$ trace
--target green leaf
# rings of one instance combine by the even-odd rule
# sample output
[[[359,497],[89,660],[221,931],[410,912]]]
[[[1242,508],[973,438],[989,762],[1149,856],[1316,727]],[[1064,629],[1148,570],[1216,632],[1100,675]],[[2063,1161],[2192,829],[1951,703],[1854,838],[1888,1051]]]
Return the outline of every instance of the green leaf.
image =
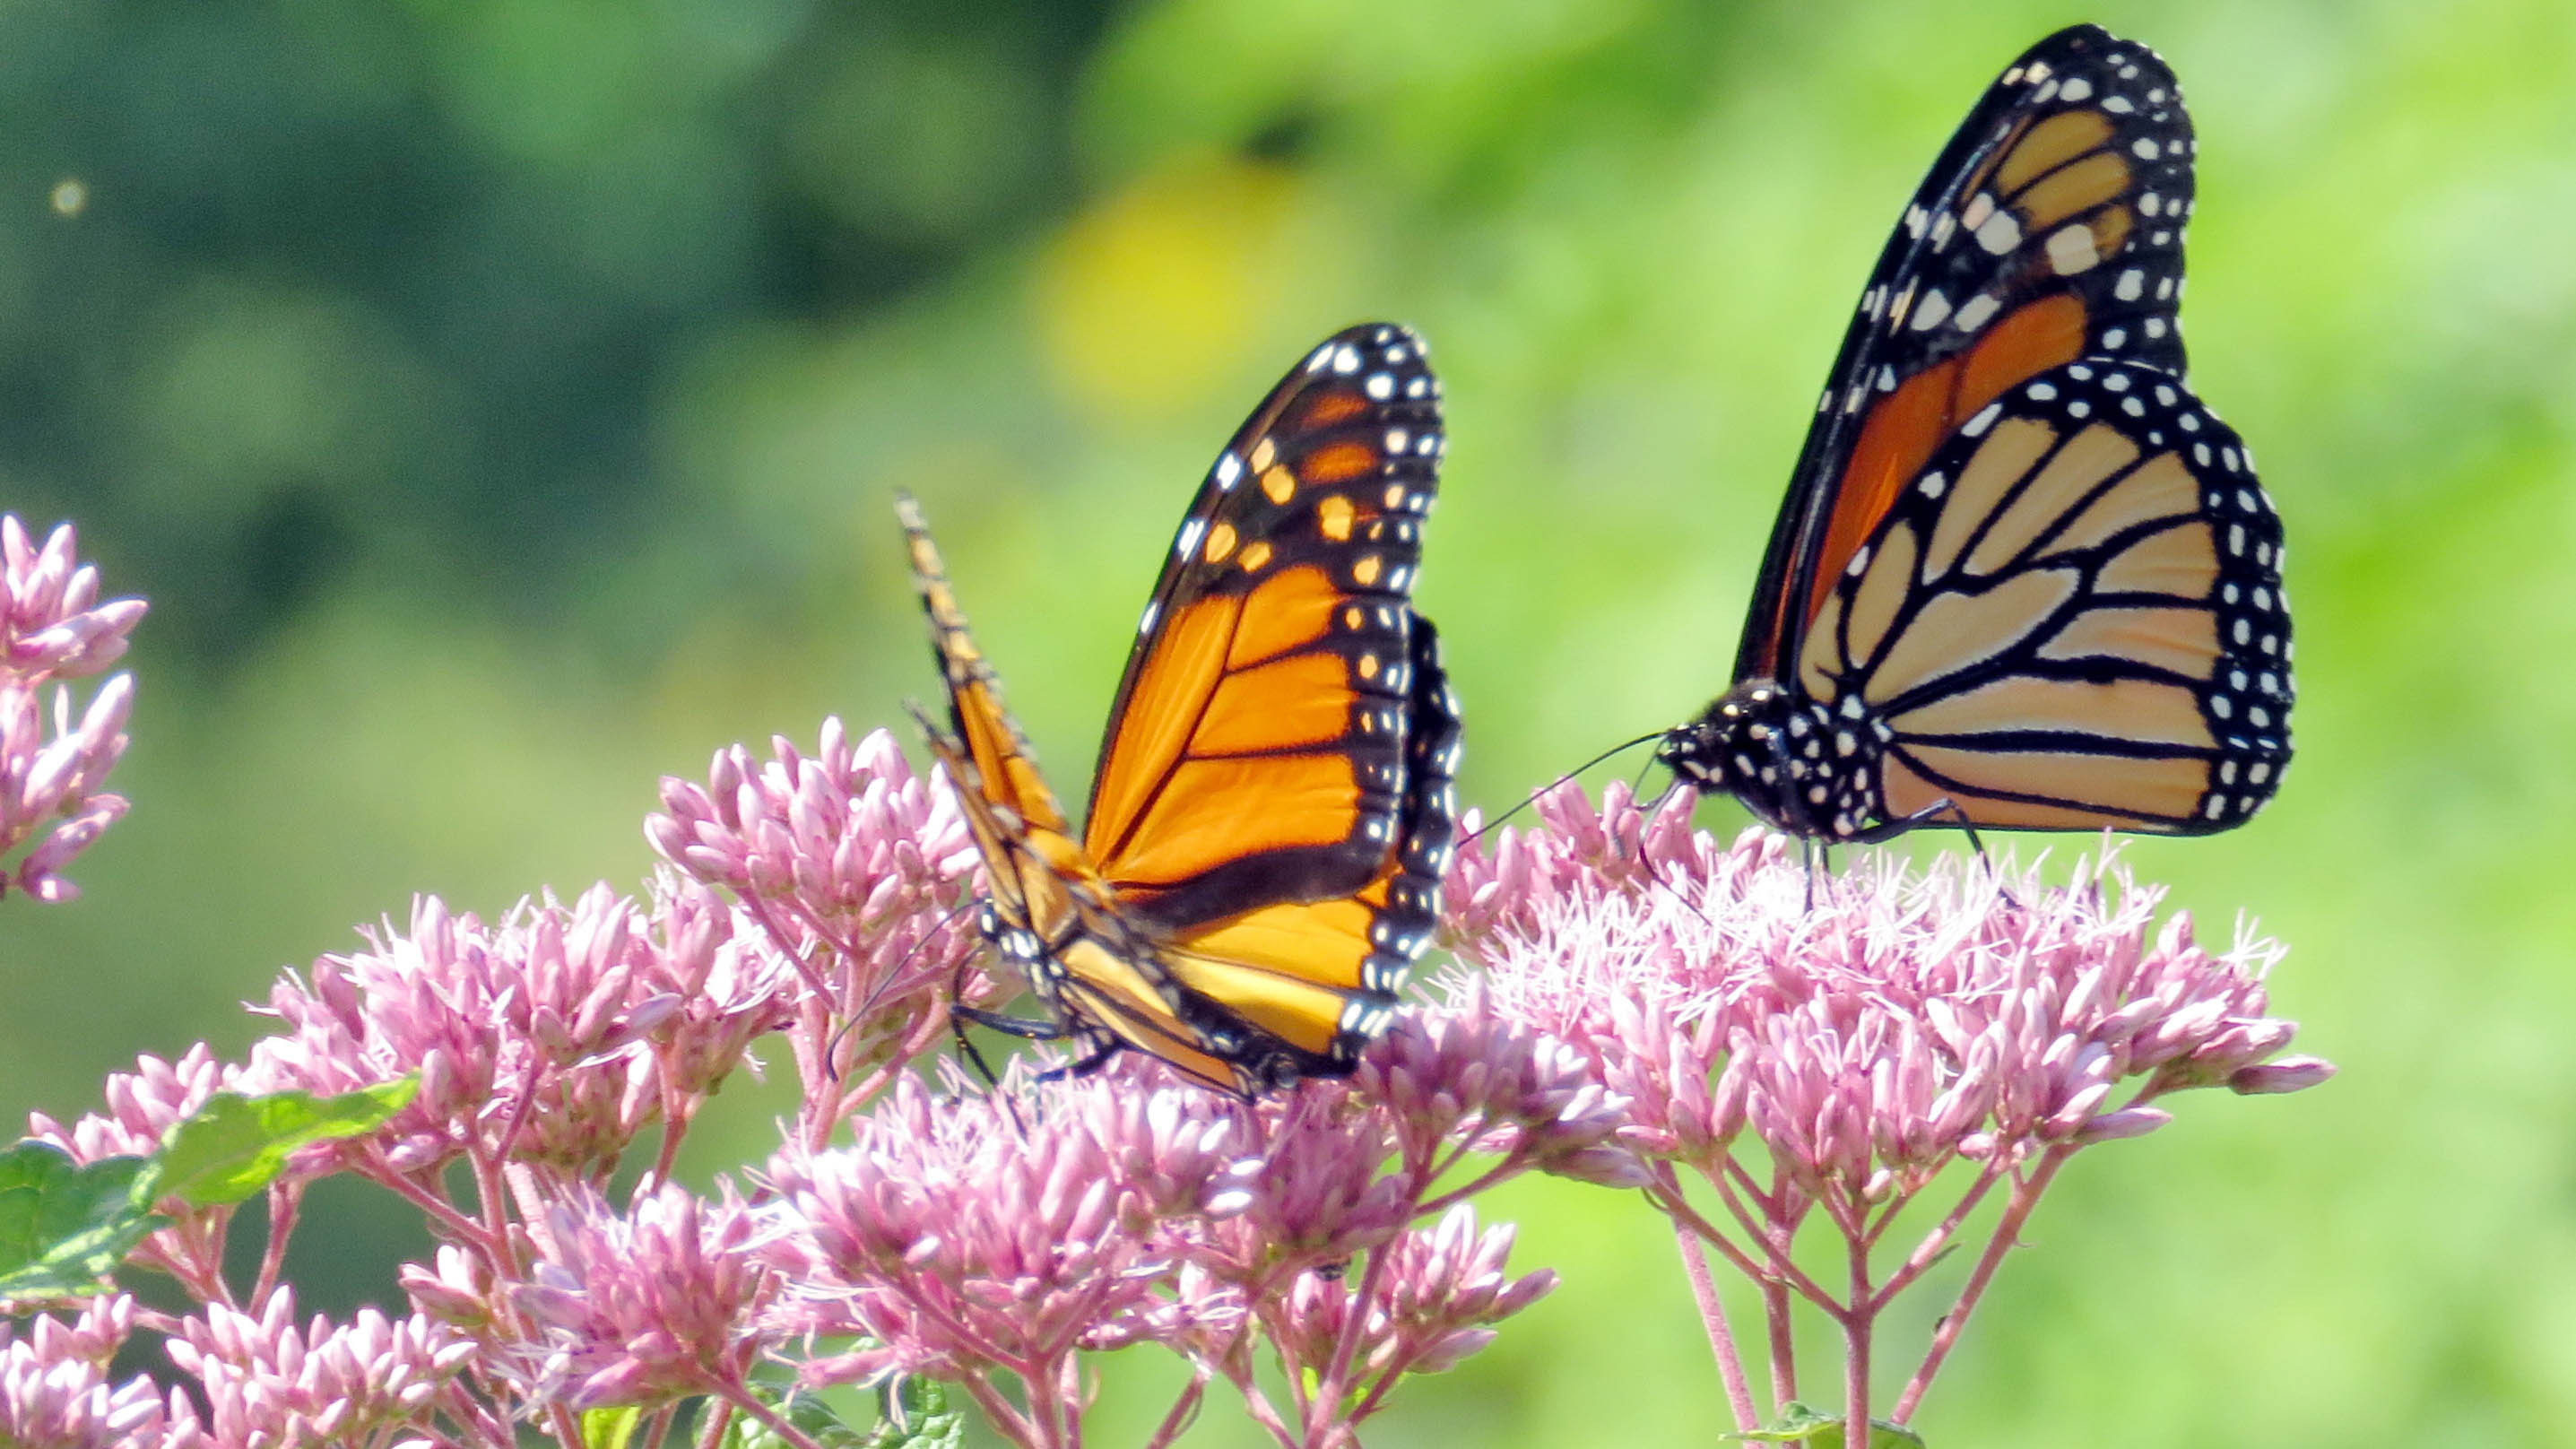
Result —
[[[242,1203],[272,1183],[293,1151],[311,1144],[354,1137],[379,1128],[412,1099],[419,1087],[416,1075],[324,1099],[299,1090],[255,1097],[229,1092],[215,1094],[195,1115],[171,1129],[153,1160],[158,1172],[150,1191],[155,1198],[174,1195],[196,1207]]]
[[[644,1410],[636,1405],[588,1410],[580,1415],[579,1430],[584,1449],[626,1449],[644,1418]]]
[[[962,1449],[966,1418],[949,1406],[946,1386],[937,1380],[910,1375],[895,1381],[884,1393],[880,1422],[866,1443],[867,1449]]]
[[[29,1139],[0,1154],[0,1300],[38,1300],[89,1296],[107,1288],[109,1275],[147,1234],[162,1223],[136,1195],[149,1163],[138,1157],[112,1157],[81,1167],[62,1149]]]
[[[1783,1406],[1772,1427],[1733,1436],[1748,1441],[1796,1443],[1812,1449],[1841,1449],[1845,1441],[1843,1419],[1826,1416],[1801,1402],[1791,1401]],[[1869,1449],[1922,1449],[1923,1440],[1910,1428],[1873,1418]]]
[[[820,1396],[790,1391],[778,1410],[798,1430],[826,1449],[963,1449],[966,1419],[950,1408],[945,1386],[927,1378],[905,1377],[880,1392],[879,1422],[864,1434],[848,1425]],[[722,1440],[722,1449],[785,1449],[785,1442],[766,1425],[737,1411]]]

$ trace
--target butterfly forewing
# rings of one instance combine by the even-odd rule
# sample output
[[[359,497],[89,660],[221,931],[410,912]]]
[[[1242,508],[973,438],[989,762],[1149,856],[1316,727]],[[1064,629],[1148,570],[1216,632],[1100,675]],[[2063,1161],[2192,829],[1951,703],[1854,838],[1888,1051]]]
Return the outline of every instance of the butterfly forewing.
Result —
[[[2290,626],[2279,574],[2281,530],[2240,439],[2168,373],[2130,363],[2087,361],[2054,368],[1993,401],[1935,453],[1837,577],[1798,661],[1799,690],[1833,715],[1866,721],[1874,737],[1859,749],[1880,759],[1881,816],[1895,820],[1938,808],[1976,826],[2201,832],[2235,825],[2272,795],[2289,754]]]
[[[1346,896],[1372,881],[1395,842],[1404,795],[1407,703],[1413,691],[1409,596],[1443,442],[1437,382],[1410,330],[1374,323],[1331,337],[1276,386],[1219,456],[1174,537],[1115,700],[1094,781],[1084,843],[1104,874],[1140,916],[1175,929],[1273,904]]]
[[[1864,291],[1822,397],[1768,550],[1737,661],[1737,679],[1780,679],[1836,576],[1943,439],[1996,398],[2042,371],[2086,356],[2138,361],[2180,375],[2184,358],[2177,318],[2184,224],[2192,205],[2192,131],[2171,71],[2149,49],[2080,25],[2046,38],[2004,71],[1945,148],[1900,219]]]
[[[1345,1074],[1391,1014],[1401,977],[1429,939],[1453,830],[1457,720],[1430,625],[1413,615],[1408,597],[1442,446],[1436,386],[1411,332],[1375,324],[1330,338],[1264,400],[1203,484],[1166,559],[1110,717],[1087,828],[1077,844],[1006,711],[912,500],[898,502],[950,703],[953,734],[924,723],[933,750],[956,788],[991,882],[981,926],[1049,1010],[1035,1022],[966,1015],[1024,1035],[1075,1038],[1089,1063],[1122,1046],[1151,1053],[1192,1078],[1247,1095],[1309,1075]]]

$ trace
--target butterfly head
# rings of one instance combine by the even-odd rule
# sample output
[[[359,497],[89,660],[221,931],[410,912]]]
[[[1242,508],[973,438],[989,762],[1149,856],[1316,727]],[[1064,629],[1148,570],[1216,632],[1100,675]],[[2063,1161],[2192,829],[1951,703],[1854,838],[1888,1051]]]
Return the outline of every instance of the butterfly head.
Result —
[[[1657,750],[1657,759],[1702,794],[1727,793],[1742,799],[1775,825],[1780,824],[1761,803],[1777,794],[1785,762],[1786,729],[1795,705],[1786,691],[1771,683],[1756,681],[1742,684],[1710,704],[1698,718],[1667,732]]]
[[[1700,717],[1665,734],[1657,758],[1702,794],[1730,794],[1770,827],[1799,835],[1846,839],[1868,832],[1881,812],[1871,783],[1882,737],[1873,720],[1855,706],[1847,718],[1830,704],[1803,698],[1771,681],[1745,681],[1710,705]]]

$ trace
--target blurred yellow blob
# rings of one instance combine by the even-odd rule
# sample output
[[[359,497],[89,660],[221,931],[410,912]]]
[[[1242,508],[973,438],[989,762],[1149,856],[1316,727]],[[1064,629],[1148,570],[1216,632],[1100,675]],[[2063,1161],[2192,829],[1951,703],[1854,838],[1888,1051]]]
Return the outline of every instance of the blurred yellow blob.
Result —
[[[1167,167],[1096,203],[1059,233],[1038,267],[1036,305],[1041,353],[1062,387],[1080,405],[1135,417],[1171,415],[1206,401],[1209,390],[1240,389],[1234,367],[1295,270],[1287,237],[1297,228],[1298,188],[1290,173],[1257,162],[1209,158]]]
[[[85,210],[88,202],[88,193],[85,183],[76,178],[65,178],[55,184],[50,193],[50,204],[55,213],[66,218],[76,218]]]

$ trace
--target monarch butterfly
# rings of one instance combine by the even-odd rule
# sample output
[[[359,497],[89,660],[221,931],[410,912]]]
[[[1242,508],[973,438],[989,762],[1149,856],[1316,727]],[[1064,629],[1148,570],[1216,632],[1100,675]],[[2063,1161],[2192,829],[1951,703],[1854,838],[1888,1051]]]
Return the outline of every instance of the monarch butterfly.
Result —
[[[2172,73],[2152,51],[2083,24],[2044,38],[2002,73],[1936,160],[1883,251],[1835,362],[1765,555],[1729,692],[1661,739],[1657,756],[1702,793],[1730,792],[1773,828],[1827,841],[1878,841],[1919,825],[2208,834],[2241,823],[2273,795],[2290,753],[2291,653],[2280,528],[2242,441],[2187,390],[2178,320],[2184,225],[2193,205],[2193,135]]]
[[[950,703],[951,733],[921,716],[925,735],[960,799],[990,879],[978,926],[1046,1008],[1044,1019],[1020,1020],[960,1009],[965,1018],[1023,1036],[1075,1039],[1081,1074],[1125,1047],[1148,1052],[1198,1081],[1247,1096],[1309,1076],[1343,1075],[1392,1015],[1399,983],[1430,937],[1453,834],[1458,720],[1431,626],[1408,602],[1444,442],[1438,385],[1412,332],[1378,323],[1331,336],[1273,389],[1221,453],[1188,509],[1149,601],[1111,711],[1079,840],[1041,776],[958,607],[916,502],[896,503]]]

